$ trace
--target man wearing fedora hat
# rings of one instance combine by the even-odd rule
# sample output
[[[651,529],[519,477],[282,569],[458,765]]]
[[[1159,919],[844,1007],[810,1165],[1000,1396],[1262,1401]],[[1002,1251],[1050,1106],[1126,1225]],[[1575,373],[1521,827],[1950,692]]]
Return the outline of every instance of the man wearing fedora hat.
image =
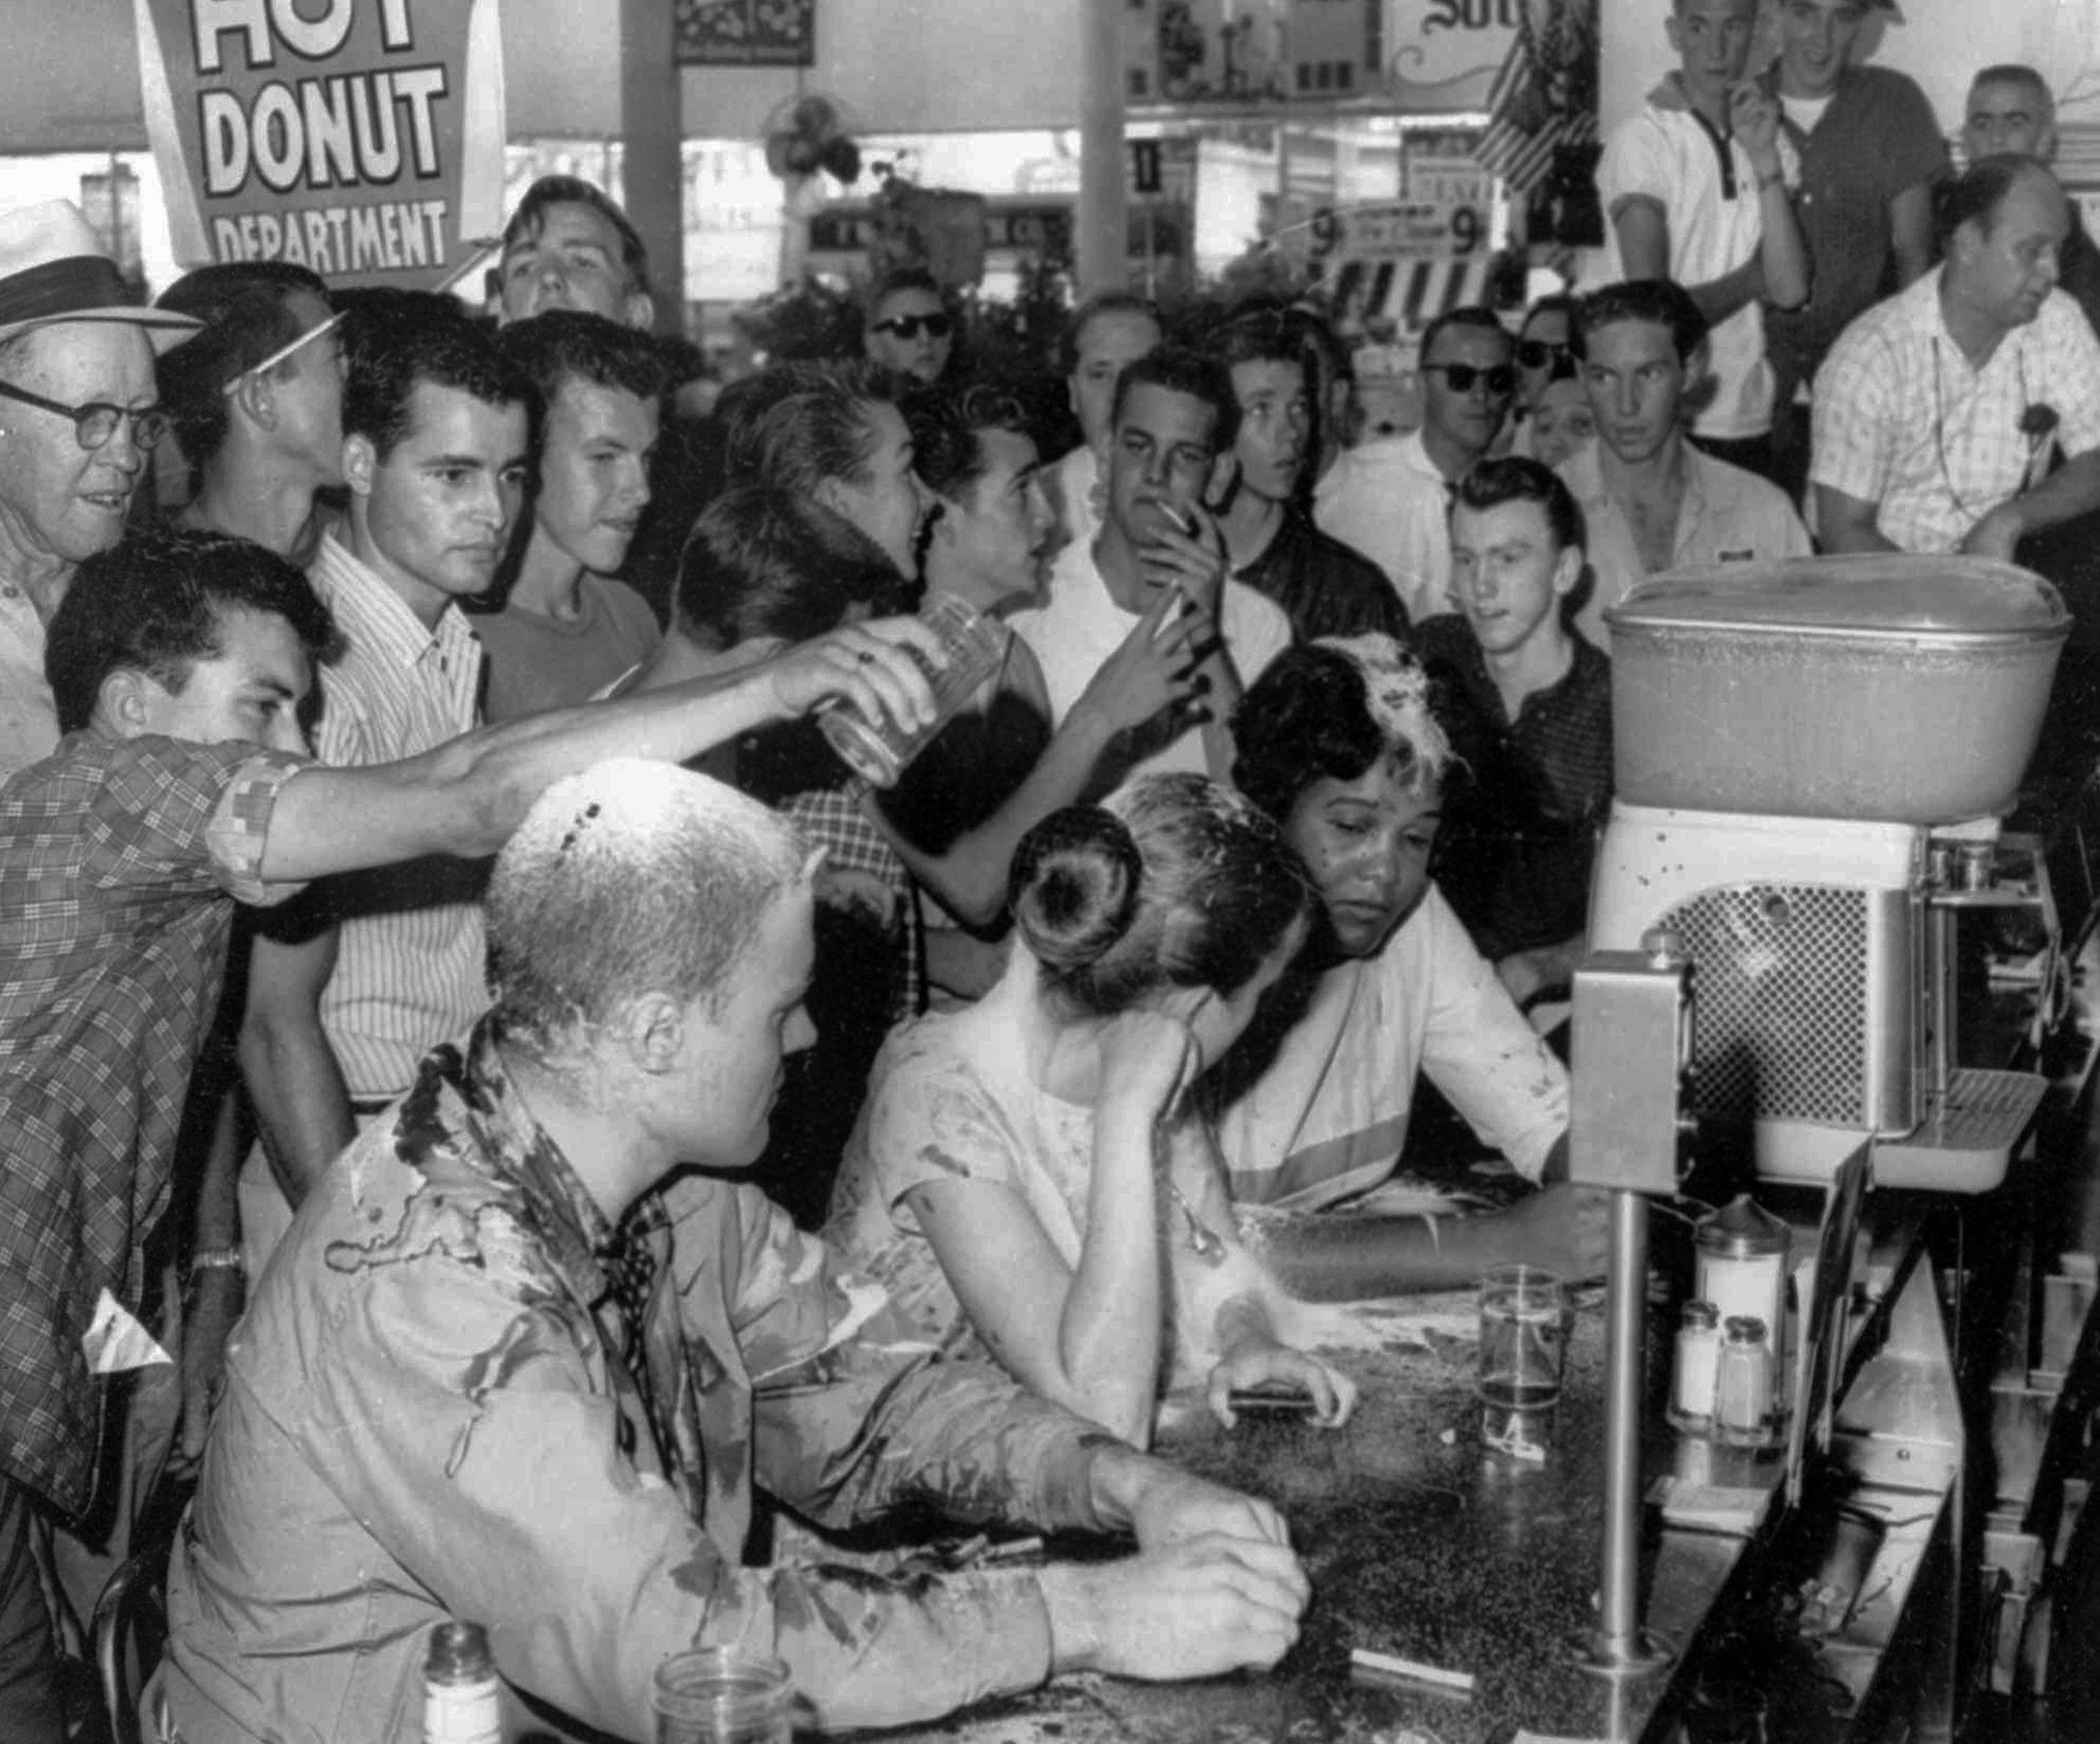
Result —
[[[117,543],[150,451],[167,423],[155,399],[155,358],[192,334],[199,324],[185,315],[139,306],[95,230],[73,203],[52,200],[0,213],[0,776],[44,756],[59,740],[54,707],[43,674],[44,632],[80,561]]]

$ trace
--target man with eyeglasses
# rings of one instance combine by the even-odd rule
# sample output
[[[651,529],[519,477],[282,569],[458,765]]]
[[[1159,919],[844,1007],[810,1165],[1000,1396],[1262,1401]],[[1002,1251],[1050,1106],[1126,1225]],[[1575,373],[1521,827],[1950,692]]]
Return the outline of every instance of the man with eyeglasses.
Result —
[[[878,367],[929,385],[938,381],[946,370],[952,348],[953,321],[938,282],[924,269],[906,268],[893,271],[879,282],[868,306],[863,344],[867,359]]]
[[[196,491],[180,516],[185,525],[246,537],[301,566],[311,562],[330,517],[319,493],[342,487],[343,367],[336,316],[320,277],[296,263],[271,262],[214,263],[186,274],[161,293],[157,306],[201,320],[202,332],[160,363],[161,392],[183,456],[196,475]]]
[[[1602,614],[1645,576],[1686,564],[1771,561],[1811,555],[1810,539],[1789,499],[1777,487],[1748,469],[1717,458],[1688,439],[1688,403],[1710,372],[1709,328],[1693,297],[1669,280],[1631,280],[1597,290],[1579,303],[1571,334],[1596,424],[1596,439],[1559,469],[1585,517],[1592,583],[1574,619],[1581,634],[1608,652],[1611,639]]]
[[[155,397],[154,357],[195,333],[197,323],[185,316],[139,306],[97,234],[73,204],[53,200],[0,214],[0,776],[38,760],[56,746],[60,729],[43,668],[45,631],[81,561],[120,539],[135,488],[167,421]]]
[[[1822,546],[1831,552],[1961,552],[2010,561],[2023,537],[2100,508],[2100,341],[2074,301],[2058,287],[2058,260],[2069,231],[2068,202],[2049,170],[2033,157],[2002,153],[1980,160],[1939,192],[1941,266],[1857,319],[1839,338],[1815,380],[1811,470]]]
[[[1490,451],[1502,429],[1516,386],[1513,341],[1498,317],[1485,307],[1467,306],[1440,315],[1424,329],[1419,350],[1423,416],[1418,429],[1390,443],[1365,444],[1357,454],[1378,450],[1383,464],[1351,468],[1345,487],[1323,478],[1318,494],[1317,519],[1320,529],[1377,562],[1399,593],[1412,624],[1449,610],[1450,551],[1447,511],[1458,484],[1474,463]]]

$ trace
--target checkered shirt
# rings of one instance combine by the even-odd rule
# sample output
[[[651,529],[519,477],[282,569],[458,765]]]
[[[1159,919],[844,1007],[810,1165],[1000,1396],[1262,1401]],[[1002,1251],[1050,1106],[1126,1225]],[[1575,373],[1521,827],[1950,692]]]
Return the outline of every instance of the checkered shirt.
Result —
[[[882,832],[867,819],[861,804],[867,788],[855,780],[838,786],[803,791],[783,801],[779,808],[802,831],[812,846],[823,848],[827,867],[867,874],[880,879],[893,894],[899,953],[890,1011],[893,1022],[918,1014],[925,1004],[923,931],[910,874]]]
[[[89,1372],[81,1341],[104,1289],[135,1308],[143,1282],[141,1248],[169,1200],[171,1159],[192,1067],[220,990],[234,899],[260,904],[288,898],[298,887],[261,883],[262,851],[277,795],[301,761],[245,745],[199,746],[156,738],[120,741],[80,733],[0,786],[0,1126],[6,1156],[0,1177],[0,1365],[8,1407],[0,1416],[0,1468],[71,1516],[86,1509],[95,1465],[103,1393]]]
[[[2046,403],[2058,415],[2055,438],[2069,457],[2100,447],[2100,345],[2076,303],[2063,292],[2053,290],[2035,319],[2008,333],[1979,372],[1946,330],[1939,302],[1939,269],[1860,316],[1839,337],[1816,377],[1814,387],[1812,482],[1878,506],[1877,529],[1900,548],[1914,553],[1952,552],[1980,519],[2016,495],[2028,469],[2033,443],[2020,429],[2028,408]]]

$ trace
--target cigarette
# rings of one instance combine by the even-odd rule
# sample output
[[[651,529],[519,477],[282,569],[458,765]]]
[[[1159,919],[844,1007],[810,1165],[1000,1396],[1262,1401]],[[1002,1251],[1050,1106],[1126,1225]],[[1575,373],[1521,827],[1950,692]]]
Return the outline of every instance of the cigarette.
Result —
[[[1187,516],[1163,500],[1158,500],[1156,504],[1159,512],[1178,529],[1185,534],[1193,532],[1194,526],[1193,516]]]
[[[1385,1676],[1414,1680],[1469,1695],[1474,1690],[1476,1680],[1472,1673],[1442,1668],[1358,1647],[1351,1649],[1352,1668]]]

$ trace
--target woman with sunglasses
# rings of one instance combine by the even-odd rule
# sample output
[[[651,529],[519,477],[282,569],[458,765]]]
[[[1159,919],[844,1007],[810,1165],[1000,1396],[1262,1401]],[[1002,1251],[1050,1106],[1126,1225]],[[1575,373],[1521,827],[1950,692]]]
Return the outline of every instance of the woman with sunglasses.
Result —
[[[903,268],[892,271],[878,282],[867,309],[862,341],[867,358],[879,368],[929,385],[939,381],[946,370],[952,352],[954,323],[937,280],[922,268]]]

